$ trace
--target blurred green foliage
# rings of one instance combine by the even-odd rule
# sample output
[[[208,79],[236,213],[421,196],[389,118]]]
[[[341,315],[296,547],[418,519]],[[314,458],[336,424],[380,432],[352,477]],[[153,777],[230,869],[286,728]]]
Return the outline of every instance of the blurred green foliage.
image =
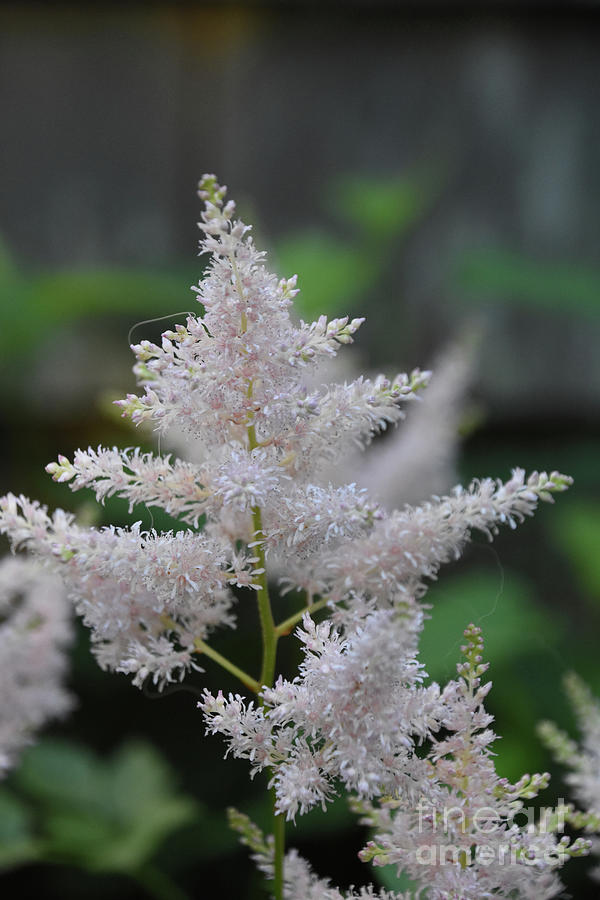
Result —
[[[78,320],[119,315],[148,317],[168,313],[170,309],[193,309],[193,299],[186,286],[198,280],[197,269],[183,268],[168,271],[126,268],[86,268],[71,270],[29,273],[22,272],[11,258],[7,248],[0,244],[0,357],[3,365],[18,360],[22,365],[24,353],[29,353],[58,326]]]
[[[579,589],[584,597],[598,609],[600,605],[600,503],[580,500],[570,504],[557,515],[553,516],[550,526],[552,537],[557,548],[567,555],[571,563],[573,575]]]
[[[359,303],[378,282],[392,256],[398,252],[407,236],[430,208],[439,190],[440,175],[428,170],[415,170],[401,176],[343,175],[334,180],[324,196],[324,202],[345,234],[341,236],[322,231],[309,230],[291,234],[278,241],[275,249],[278,266],[282,273],[299,272],[301,291],[295,305],[306,318],[314,318],[324,313],[332,316],[352,313],[358,309]]]
[[[148,880],[148,866],[157,849],[169,835],[198,816],[199,807],[193,800],[175,793],[172,774],[155,748],[139,741],[126,743],[108,760],[100,759],[88,748],[64,741],[45,739],[26,752],[12,780],[12,789],[0,788],[0,868],[4,869],[32,862],[47,862],[73,865],[94,872],[118,872],[144,882]],[[164,882],[165,876],[153,870],[151,881]]]
[[[501,569],[494,573],[474,566],[464,574],[446,577],[429,589],[426,600],[435,610],[426,622],[420,645],[420,656],[431,678],[441,683],[455,676],[464,629],[472,621],[483,628],[485,641],[485,658],[494,673],[522,654],[538,653],[540,647],[555,646],[560,630],[559,622],[553,617],[549,617],[535,597],[535,588],[527,579]]]
[[[538,262],[516,253],[495,249],[464,252],[456,263],[456,281],[463,291],[464,299],[480,306],[484,301],[542,312],[551,311],[571,316],[578,315],[595,318],[600,317],[600,272],[596,269],[553,261]]]

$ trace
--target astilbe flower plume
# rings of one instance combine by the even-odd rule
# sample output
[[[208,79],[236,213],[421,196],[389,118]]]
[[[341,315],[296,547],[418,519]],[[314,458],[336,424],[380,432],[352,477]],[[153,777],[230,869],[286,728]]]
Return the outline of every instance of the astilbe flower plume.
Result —
[[[429,789],[424,791],[416,804],[397,794],[381,798],[380,804],[357,803],[356,807],[366,814],[365,822],[378,830],[375,837],[362,853],[362,858],[378,865],[394,865],[417,881],[428,900],[477,900],[487,897],[551,898],[560,893],[562,886],[555,872],[568,857],[581,855],[589,851],[589,842],[578,838],[572,844],[567,836],[557,839],[556,832],[563,829],[569,808],[544,809],[537,825],[520,826],[518,817],[523,811],[523,800],[534,798],[549,782],[549,774],[524,775],[515,785],[496,775],[491,746],[497,737],[490,727],[494,718],[485,711],[484,702],[492,683],[482,684],[481,677],[489,666],[482,661],[483,644],[480,629],[472,625],[465,632],[464,661],[457,666],[458,678],[447,685],[440,698],[440,723],[446,731],[443,737],[434,736],[424,764],[428,770]]]
[[[201,705],[211,731],[224,733],[234,755],[251,759],[253,773],[267,767],[272,768],[278,811],[292,819],[320,803],[325,808],[338,782],[361,798],[396,790],[407,794],[428,775],[414,751],[416,744],[439,728],[441,709],[438,685],[423,687],[424,670],[415,657],[423,618],[385,609],[370,614],[353,629],[343,632],[328,620],[317,625],[307,614],[297,634],[304,648],[304,660],[300,667],[300,677],[290,682],[280,677],[273,687],[262,690],[263,706],[246,706],[239,695],[227,698],[206,691]]]
[[[370,808],[382,836],[370,854],[377,862],[392,861],[424,880],[419,897],[530,896],[531,872],[523,865],[486,876],[461,858],[435,881],[412,866],[410,842],[416,840],[410,811],[421,796],[433,804],[460,798],[464,808],[481,800],[499,809],[502,823],[523,789],[498,781],[490,761],[479,666],[470,656],[459,679],[444,688],[425,683],[426,674],[418,659],[418,642],[423,622],[422,596],[442,565],[458,557],[475,529],[492,538],[503,523],[512,528],[571,482],[565,475],[514,471],[507,482],[486,478],[390,513],[360,486],[360,477],[347,484],[330,484],[326,474],[346,456],[404,417],[403,406],[427,386],[430,373],[421,371],[318,386],[321,367],[331,368],[338,350],[351,342],[363,319],[346,317],[295,323],[289,315],[297,277],[280,280],[268,272],[249,232],[214,176],[203,176],[199,193],[203,202],[201,251],[211,256],[204,279],[195,287],[200,311],[164,334],[160,345],[144,340],[133,347],[140,390],[117,403],[134,425],[149,423],[168,439],[174,429],[188,433],[193,462],[131,449],[89,448],[49,464],[46,471],[73,490],[92,489],[100,503],[113,496],[163,509],[187,527],[167,534],[143,529],[139,521],[129,527],[84,528],[71,514],[10,494],[0,500],[0,530],[8,535],[15,550],[26,550],[53,572],[60,572],[74,606],[91,630],[94,651],[102,667],[130,674],[139,687],[149,678],[160,687],[199,667],[197,660],[206,655],[236,675],[256,699],[206,691],[201,704],[208,730],[224,734],[230,753],[249,760],[253,774],[267,768],[276,797],[274,835],[263,840],[249,823],[239,828],[273,883],[276,900],[409,897],[366,889],[344,895],[318,877],[293,850],[283,859],[282,822],[328,802],[342,788]],[[257,600],[263,644],[263,666],[258,679],[246,674],[207,643],[219,628],[236,626],[234,585]],[[268,566],[285,575],[283,585],[306,593],[304,608],[276,626],[268,592]],[[297,624],[304,657],[296,679],[275,678],[276,643]],[[535,880],[541,896],[554,896],[554,864]],[[531,840],[518,833],[519,852],[526,853]],[[315,617],[327,608],[324,622]]]
[[[538,729],[541,738],[559,762],[569,769],[565,779],[573,790],[573,795],[579,807],[578,811],[572,810],[568,819],[577,827],[582,828],[592,835],[592,851],[596,857],[600,857],[600,700],[593,695],[590,689],[578,676],[571,672],[566,675],[564,680],[566,692],[574,711],[581,734],[581,742],[577,743],[550,721],[541,722]],[[600,882],[600,865],[593,872],[596,879]]]
[[[390,511],[407,503],[418,503],[432,494],[440,494],[448,491],[455,482],[461,430],[473,415],[467,399],[469,385],[474,376],[477,334],[469,330],[457,341],[452,342],[435,361],[431,381],[422,396],[422,402],[412,405],[403,426],[385,440],[376,442],[367,455],[358,450],[346,459],[342,468],[331,466],[331,476],[335,483],[357,478],[360,487],[366,488],[371,496]]]
[[[66,651],[72,640],[72,616],[60,579],[43,571],[33,562],[21,559],[4,559],[0,565],[0,683],[2,690],[2,701],[0,705],[0,778],[15,763],[22,748],[32,741],[37,730],[49,720],[63,716],[72,709],[73,699],[65,687],[67,664]]]
[[[329,880],[319,877],[311,868],[307,861],[292,849],[285,856],[285,877],[283,887],[284,900],[412,900],[410,893],[389,892],[384,890],[376,891],[372,887],[362,888],[357,891],[352,887],[345,891],[341,891],[331,885]],[[228,812],[230,826],[239,833],[241,842],[250,849],[252,857],[258,869],[272,880],[274,848],[271,836],[265,836],[259,827],[245,815],[231,807]]]
[[[214,628],[233,625],[231,585],[256,588],[263,571],[255,551],[239,553],[239,544],[265,543],[272,552],[284,547],[287,557],[305,558],[306,544],[334,546],[346,532],[353,537],[369,528],[377,516],[361,492],[311,483],[310,478],[320,461],[342,453],[348,441],[367,442],[377,430],[402,418],[401,404],[426,384],[428,373],[415,372],[388,380],[384,376],[308,391],[302,373],[347,345],[363,320],[345,318],[293,325],[289,310],[297,279],[277,280],[265,268],[245,225],[233,219],[234,206],[212,176],[204,177],[200,193],[205,203],[201,226],[205,236],[200,248],[212,255],[207,276],[195,290],[205,312],[164,334],[160,347],[146,340],[133,347],[137,360],[135,370],[144,391],[117,403],[135,424],[151,420],[162,432],[175,425],[185,428],[204,449],[204,458],[195,464],[131,450],[99,448],[76,452],[72,462],[63,456],[46,468],[56,481],[67,482],[73,490],[92,488],[100,502],[111,495],[162,508],[195,528],[202,516],[207,520],[204,529],[165,534],[143,531],[139,522],[130,528],[89,529],[78,526],[73,516],[59,510],[51,516],[37,502],[7,494],[0,502],[0,529],[8,534],[15,547],[25,548],[61,572],[77,609],[91,629],[96,655],[103,667],[134,674],[136,685],[150,675],[160,687],[194,666],[193,653]]]

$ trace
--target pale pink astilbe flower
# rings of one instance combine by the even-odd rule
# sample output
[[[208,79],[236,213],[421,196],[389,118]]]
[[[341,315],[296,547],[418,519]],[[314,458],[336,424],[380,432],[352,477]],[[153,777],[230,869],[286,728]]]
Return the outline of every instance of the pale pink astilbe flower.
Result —
[[[145,397],[131,396],[121,404],[136,422],[152,417],[162,429],[172,423],[184,426],[212,448],[232,439],[245,441],[247,424],[252,420],[262,440],[272,436],[268,417],[276,412],[281,432],[281,416],[287,412],[287,427],[293,428],[298,409],[302,368],[320,357],[333,355],[340,344],[349,343],[362,320],[338,319],[328,323],[324,316],[310,325],[293,326],[288,309],[296,292],[295,279],[279,281],[264,268],[264,254],[254,249],[249,227],[233,219],[235,207],[231,201],[223,205],[225,189],[218,186],[213,176],[204,176],[199,195],[207,202],[200,226],[206,235],[200,250],[212,254],[207,275],[197,289],[198,297],[204,308],[203,318],[189,317],[186,325],[164,334],[162,347],[145,342],[134,347],[138,360],[137,374],[146,387]]]
[[[234,624],[230,611],[233,600],[226,583],[236,579],[236,573],[224,570],[225,554],[217,543],[190,531],[163,535],[141,531],[140,522],[128,529],[110,527],[98,530],[76,526],[73,516],[57,511],[50,518],[44,506],[10,494],[0,500],[0,530],[9,533],[16,548],[26,547],[31,554],[43,560],[63,577],[70,597],[91,632],[94,650],[102,667],[133,672],[142,669],[162,685],[169,677],[166,664],[168,637],[173,671],[191,668],[195,639],[204,637],[214,626]],[[136,648],[140,653],[140,666],[137,670],[132,661]]]
[[[187,649],[177,650],[171,640],[164,635],[157,636],[149,635],[142,640],[136,639],[129,639],[126,650],[121,649],[118,660],[113,660],[113,666],[117,672],[133,675],[132,683],[138,687],[142,687],[147,678],[151,678],[154,684],[162,688],[166,684],[177,680],[181,681],[191,668],[201,672],[205,671],[193,661],[192,655],[194,651],[193,638],[190,634],[190,641]],[[106,657],[106,647],[103,654],[96,654],[100,662]],[[178,643],[185,643],[185,638],[178,636]]]
[[[297,417],[294,428],[287,431],[277,440],[285,452],[285,460],[291,472],[304,475],[322,466],[323,462],[342,458],[353,445],[361,448],[368,444],[375,434],[402,420],[405,414],[399,404],[415,398],[418,391],[427,385],[431,373],[414,370],[410,375],[400,374],[391,381],[381,374],[373,380],[360,377],[353,382],[332,386],[321,391],[301,396],[295,400],[296,405],[309,401],[314,407],[310,416]]]
[[[576,717],[581,735],[580,744],[573,740],[553,723],[547,721],[539,724],[539,735],[558,761],[568,768],[568,773],[564,779],[573,789],[573,795],[583,813],[575,812],[571,818],[574,825],[585,828],[587,832],[595,835],[592,839],[592,853],[600,858],[600,783],[600,700],[594,696],[587,685],[574,673],[569,673],[565,678],[565,688]],[[600,881],[600,865],[592,872],[595,878]]]
[[[577,720],[582,737],[580,746],[548,721],[540,725],[540,732],[545,742],[555,753],[559,761],[569,766],[571,770],[566,777],[567,782],[573,787],[576,799],[585,808],[600,818],[600,700],[594,697],[585,683],[575,673],[569,673],[565,678],[565,687]]]
[[[363,320],[345,318],[294,325],[288,311],[296,289],[295,278],[279,281],[265,269],[263,255],[255,249],[247,226],[233,219],[234,206],[211,175],[201,181],[200,196],[206,201],[201,226],[205,236],[200,249],[211,254],[208,273],[196,291],[204,311],[164,334],[160,347],[145,340],[133,348],[137,358],[135,370],[144,393],[118,402],[134,423],[147,421],[163,431],[175,425],[188,431],[205,449],[194,464],[133,450],[99,448],[77,451],[72,462],[63,456],[46,468],[56,481],[68,483],[73,490],[91,488],[100,502],[111,496],[123,497],[132,508],[139,504],[156,506],[196,528],[203,522],[203,530],[161,534],[142,531],[139,523],[130,528],[82,529],[62,510],[50,516],[40,505],[9,495],[0,504],[0,531],[62,572],[80,614],[91,628],[95,650],[102,666],[133,673],[138,684],[146,673],[161,684],[192,666],[192,654],[211,628],[232,624],[230,585],[255,589],[263,570],[252,547],[259,540],[270,553],[289,547],[300,558],[324,540],[331,546],[367,532],[377,516],[374,505],[352,488],[325,489],[308,480],[321,459],[341,452],[348,440],[362,441],[403,415],[400,406],[426,384],[427,373],[369,380],[360,378],[348,385],[324,387],[312,393],[304,386],[304,371],[331,357],[351,339]],[[261,509],[262,531],[257,535],[253,515]]]
[[[417,900],[416,896],[408,892],[390,892],[384,889],[376,889],[372,887],[363,887],[358,889],[351,887],[347,890],[341,890],[333,886],[329,879],[319,877],[312,869],[307,861],[293,849],[285,856],[284,871],[284,900],[413,900]]]
[[[277,493],[281,503],[282,486],[289,477],[275,464],[269,464],[269,458],[264,449],[257,448],[248,453],[242,446],[238,449],[232,448],[229,458],[219,466],[218,474],[214,481],[215,491],[224,504],[238,510],[249,510],[257,506],[264,506],[273,501],[273,493]]]
[[[36,731],[49,720],[63,716],[71,710],[74,701],[64,685],[68,661],[65,653],[72,640],[71,611],[59,579],[43,571],[31,561],[20,559],[5,559],[0,564],[0,683],[2,687],[2,699],[0,705],[0,777],[14,764],[21,749],[31,741]]]
[[[335,354],[339,346],[349,343],[363,319],[349,321],[347,317],[328,322],[325,316],[310,324],[293,325],[288,310],[296,291],[294,279],[279,281],[264,268],[264,254],[255,250],[247,225],[233,219],[234,203],[223,204],[224,189],[217,186],[213,176],[204,176],[200,194],[207,204],[200,225],[207,235],[200,248],[212,255],[208,273],[196,291],[205,311],[203,318],[189,317],[186,325],[165,334],[161,348],[146,341],[133,348],[138,358],[137,375],[147,391],[143,397],[130,396],[120,404],[136,423],[150,419],[163,430],[172,425],[186,428],[212,452],[231,441],[246,445],[248,424],[252,424],[258,440],[276,463],[294,474],[301,468],[306,474],[320,457],[335,455],[350,438],[367,440],[370,433],[401,417],[400,401],[410,400],[427,379],[427,372],[399,376],[391,383],[382,376],[372,381],[360,378],[347,386],[334,386],[311,393],[303,386],[303,370]]]
[[[357,482],[337,490],[352,488],[357,498],[362,496],[373,512],[369,517],[362,515],[358,502],[337,518],[331,515],[331,501],[323,509],[305,510],[304,488],[286,502],[290,509],[295,509],[299,528],[295,534],[288,534],[287,546],[270,559],[270,571],[286,578],[291,563],[298,557],[303,568],[306,556],[318,550],[324,538],[329,542],[333,533],[323,522],[341,523],[340,536],[357,537],[377,520],[383,518],[383,510],[391,510],[396,506],[419,501],[449,488],[455,481],[455,463],[459,439],[459,423],[464,414],[464,394],[472,372],[473,340],[465,335],[461,341],[454,344],[442,355],[426,391],[418,395],[419,402],[411,405],[406,423],[384,440],[376,440],[365,454],[363,446],[350,446],[346,454],[339,454],[322,468],[320,475],[337,485],[347,481]],[[327,366],[333,372],[342,366],[338,358]],[[362,528],[349,531],[350,522],[358,526],[362,518]],[[329,485],[326,491],[335,496],[336,488]],[[350,373],[346,365],[343,374],[347,377]]]
[[[221,505],[213,490],[205,486],[209,474],[205,468],[179,460],[171,463],[170,456],[162,457],[142,452],[137,448],[123,450],[98,447],[97,450],[76,450],[72,462],[62,455],[58,456],[58,462],[49,464],[45,469],[59,482],[68,482],[71,490],[76,491],[85,488],[91,488],[99,502],[103,503],[107,497],[117,496],[128,500],[130,514],[136,504],[160,507],[173,516],[196,527],[200,518],[209,508]]]
[[[430,768],[430,781],[440,789],[423,796],[418,804],[408,803],[403,796],[387,799],[377,808],[372,804],[362,804],[362,810],[367,812],[366,821],[378,830],[360,857],[377,865],[393,865],[417,881],[428,900],[480,900],[484,897],[551,898],[560,894],[561,884],[556,873],[568,857],[586,854],[590,843],[579,839],[572,843],[566,837],[556,838],[568,813],[567,807],[542,811],[539,823],[520,826],[516,818],[523,810],[523,800],[534,798],[548,782],[549,775],[525,775],[514,785],[496,774],[490,746],[497,737],[489,727],[492,721],[483,704],[491,684],[481,684],[481,677],[488,667],[481,660],[482,643],[480,629],[470,625],[466,632],[465,661],[458,666],[459,678],[447,686],[441,698],[446,711],[440,721],[448,733],[446,737],[434,738],[426,761]]]
[[[283,896],[285,900],[418,900],[417,895],[410,892],[390,892],[383,889],[376,890],[371,887],[365,887],[358,889],[351,887],[346,891],[342,891],[332,886],[329,880],[318,876],[305,859],[294,848],[286,854],[284,862]],[[230,826],[239,833],[241,843],[249,848],[256,866],[270,881],[273,877],[274,844],[272,835],[265,836],[259,827],[245,815],[231,807],[228,812]]]
[[[381,602],[389,602],[398,597],[420,596],[427,590],[423,580],[435,578],[441,565],[459,557],[473,530],[482,531],[490,540],[502,524],[513,528],[534,512],[539,500],[552,501],[552,494],[566,489],[572,480],[554,471],[550,474],[533,472],[526,480],[523,469],[514,469],[510,480],[505,483],[489,478],[473,481],[467,489],[458,485],[448,497],[436,498],[418,507],[410,507],[381,516],[367,535],[345,543],[342,548],[317,554],[301,569],[295,566],[286,577],[292,583],[301,585],[312,593],[326,594],[336,600],[344,599],[352,592],[369,593]]]
[[[270,510],[266,518],[267,547],[276,550],[274,568],[282,573],[292,561],[304,560],[324,546],[331,548],[339,546],[344,540],[357,537],[369,531],[375,522],[384,516],[379,506],[371,501],[366,491],[358,489],[354,483],[339,487],[308,485],[292,485],[289,494],[283,498],[278,510]]]
[[[432,378],[419,403],[413,404],[402,428],[385,440],[377,440],[368,453],[361,457],[355,455],[352,459],[351,476],[390,511],[407,503],[417,504],[432,495],[447,492],[455,482],[461,423],[465,416],[466,394],[469,382],[473,376],[474,336],[469,334],[448,347],[435,364]]]
[[[228,743],[227,754],[231,753],[236,758],[245,758],[251,762],[251,777],[274,763],[278,763],[287,758],[291,744],[287,736],[279,737],[265,713],[264,707],[252,701],[248,702],[239,694],[230,694],[226,698],[221,691],[215,696],[205,688],[202,699],[198,704],[204,714],[207,725],[207,731],[224,735]]]
[[[427,769],[414,753],[415,746],[439,728],[440,698],[438,685],[423,687],[424,670],[415,657],[421,617],[404,617],[390,610],[381,610],[368,616],[359,626],[346,635],[326,621],[318,625],[307,615],[297,633],[304,646],[305,657],[298,678],[291,682],[280,678],[273,688],[264,688],[262,695],[265,707],[245,706],[240,697],[214,697],[207,692],[201,705],[210,731],[224,734],[234,755],[251,759],[253,772],[268,766],[272,769],[278,810],[290,820],[319,803],[324,807],[334,791],[338,781],[348,790],[366,798],[395,791],[415,796],[426,789]]]
[[[215,696],[205,688],[203,698],[198,705],[203,710],[208,732],[223,735],[228,745],[227,753],[237,758],[249,759],[251,766],[251,777],[267,768],[275,772],[272,783],[277,785],[278,798],[282,798],[281,778],[285,778],[285,799],[278,801],[278,811],[287,813],[292,819],[299,810],[302,814],[319,803],[324,809],[327,801],[331,799],[332,791],[329,754],[321,747],[312,745],[292,727],[279,727],[270,718],[264,707],[255,705],[252,700],[249,704],[238,694],[226,697],[220,692]]]

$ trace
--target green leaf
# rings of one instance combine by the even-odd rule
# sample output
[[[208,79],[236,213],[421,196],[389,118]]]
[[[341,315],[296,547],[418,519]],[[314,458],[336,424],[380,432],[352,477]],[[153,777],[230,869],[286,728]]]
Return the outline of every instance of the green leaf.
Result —
[[[45,858],[60,862],[66,862],[95,871],[136,872],[147,863],[163,840],[177,828],[195,818],[199,809],[192,800],[175,795],[170,770],[154,748],[140,742],[132,742],[123,747],[108,761],[99,760],[87,749],[65,742],[46,740],[28,752],[16,777],[19,786],[41,805],[41,826],[45,836]]]
[[[600,554],[597,550],[600,546],[600,504],[589,502],[572,502],[561,506],[556,510],[549,525],[556,544],[569,558],[582,591],[596,604],[600,604]]]
[[[323,313],[335,315],[349,312],[355,301],[372,281],[378,270],[371,254],[350,245],[330,235],[314,231],[310,231],[282,240],[277,247],[277,259],[279,271],[286,274],[301,273],[298,284],[301,292],[294,304],[305,318],[313,318]]]
[[[330,190],[332,207],[348,222],[358,227],[363,234],[363,238],[389,242],[397,240],[398,236],[410,230],[430,205],[433,197],[438,191],[439,177],[432,172],[414,171],[406,175],[381,177],[346,175],[336,179]]]
[[[67,863],[94,870],[113,870],[111,855],[112,846],[118,835],[111,820],[83,810],[49,809],[44,817],[43,826],[46,842],[46,855],[48,859],[57,862]]]
[[[519,655],[555,643],[560,632],[558,623],[536,604],[530,584],[515,574],[503,571],[502,575],[476,569],[468,574],[443,579],[443,583],[432,586],[427,593],[426,602],[433,606],[432,618],[426,621],[420,647],[420,657],[432,679],[441,681],[455,676],[463,632],[470,622],[482,626],[485,645],[485,659],[493,666],[503,664]]]
[[[52,317],[58,320],[101,314],[121,313],[136,310],[151,315],[156,310],[163,313],[171,306],[177,310],[193,310],[199,308],[194,295],[186,286],[190,273],[169,273],[144,269],[114,269],[68,271],[45,274],[33,281],[34,303],[38,310],[45,308],[48,301],[52,303]]]
[[[6,789],[1,789],[0,794],[0,869],[5,869],[33,861],[39,857],[39,846],[31,831],[31,815],[25,804],[17,797]]]
[[[109,773],[115,813],[124,821],[144,816],[169,797],[173,789],[171,772],[164,760],[152,746],[141,742],[129,742],[120,748],[111,761]]]
[[[103,862],[105,868],[132,870],[140,868],[151,856],[167,835],[182,825],[194,819],[199,809],[191,799],[175,796],[171,773],[163,760],[151,746],[138,742],[132,742],[120,749],[112,762],[109,774],[112,799],[113,814],[121,828],[119,837],[105,851]]]
[[[16,783],[21,790],[40,803],[49,808],[65,808],[84,811],[87,815],[92,809],[96,815],[110,815],[110,797],[104,765],[87,748],[65,741],[46,739],[28,750],[24,755],[20,766],[15,775]]]
[[[479,303],[486,298],[502,305],[513,305],[520,309],[527,305],[530,309],[596,317],[600,316],[600,270],[549,261],[538,262],[514,253],[497,250],[481,250],[464,253],[458,261],[456,279],[458,287],[465,298]]]
[[[11,272],[4,273],[0,268],[0,289],[5,302],[0,305],[0,350],[4,359],[33,350],[52,327],[92,316],[124,315],[137,314],[146,318],[163,314],[170,309],[179,312],[200,310],[195,297],[185,286],[198,278],[196,273],[192,275],[188,269],[181,272],[171,272],[131,269],[90,269],[53,272],[32,277],[18,276]]]

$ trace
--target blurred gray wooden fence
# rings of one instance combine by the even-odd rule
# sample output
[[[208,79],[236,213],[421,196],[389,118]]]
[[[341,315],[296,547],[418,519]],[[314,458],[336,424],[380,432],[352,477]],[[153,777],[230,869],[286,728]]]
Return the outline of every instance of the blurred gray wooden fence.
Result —
[[[479,4],[462,13],[449,4],[424,4],[420,12],[398,5],[281,5],[124,8],[13,7],[0,12],[0,79],[1,141],[0,235],[21,265],[164,264],[192,257],[197,244],[195,183],[202,171],[216,171],[259,217],[262,234],[272,240],[295,228],[329,222],[321,199],[326,185],[341,171],[396,175],[424,163],[444,170],[444,183],[429,214],[409,238],[387,290],[385,310],[376,307],[384,356],[390,361],[395,351],[411,365],[439,344],[454,328],[457,287],[450,274],[461,251],[497,247],[548,265],[561,261],[590,269],[600,264],[600,20],[591,9],[567,4],[554,16],[534,8],[520,14]],[[600,390],[598,309],[583,316],[544,312],[493,306],[482,360],[482,388],[497,415],[542,415],[589,421],[597,413]],[[413,323],[409,342],[403,321]]]

